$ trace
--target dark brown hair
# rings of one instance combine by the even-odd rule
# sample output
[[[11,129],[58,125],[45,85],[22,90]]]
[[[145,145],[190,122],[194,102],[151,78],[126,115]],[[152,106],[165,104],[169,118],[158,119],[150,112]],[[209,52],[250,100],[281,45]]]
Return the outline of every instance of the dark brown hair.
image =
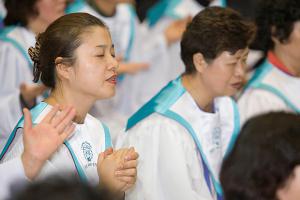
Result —
[[[6,26],[13,25],[17,25],[26,26],[28,22],[29,17],[33,17],[38,15],[38,12],[35,5],[37,1],[38,0],[7,0],[5,1],[5,5],[7,12],[6,16],[4,19],[4,23]]]
[[[207,62],[214,59],[224,51],[228,51],[234,54],[237,50],[246,48],[249,44],[254,36],[255,29],[253,24],[243,19],[240,14],[233,10],[229,8],[214,7],[210,7],[205,9],[195,16],[192,21],[187,27],[186,31],[184,32],[183,37],[181,43],[181,57],[185,65],[186,69],[186,74],[190,74],[195,72],[195,67],[193,61],[193,55],[196,53],[202,53]]]
[[[277,200],[276,192],[280,189],[284,188],[289,182],[289,180],[294,178],[294,169],[300,165],[300,116],[296,114],[280,112],[268,113],[254,117],[247,121],[243,127],[238,137],[233,149],[224,160],[222,166],[220,174],[220,179],[224,194],[225,200]]]
[[[294,23],[300,20],[300,0],[260,0],[256,13],[257,35],[255,42],[256,46],[260,49],[266,52],[273,49],[274,45],[272,38],[273,37],[277,38],[281,43],[287,42],[294,28]],[[275,30],[272,32],[272,28]]]
[[[29,53],[34,63],[33,72],[34,78],[34,82],[38,82],[40,78],[46,87],[55,88],[56,83],[55,68],[55,60],[57,57],[61,57],[68,61],[68,63],[73,64],[75,61],[74,55],[74,51],[79,47],[82,42],[80,36],[89,28],[93,26],[98,26],[102,27],[107,28],[105,24],[99,19],[93,16],[86,13],[73,13],[61,17],[53,22],[46,30],[46,31],[38,36],[35,46],[29,49]]]

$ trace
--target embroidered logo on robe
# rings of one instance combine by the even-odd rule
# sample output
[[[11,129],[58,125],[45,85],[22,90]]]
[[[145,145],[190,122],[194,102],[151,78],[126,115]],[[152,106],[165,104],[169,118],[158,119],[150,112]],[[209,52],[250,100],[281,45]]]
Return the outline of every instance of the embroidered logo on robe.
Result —
[[[93,157],[92,146],[89,144],[91,143],[89,143],[85,141],[85,142],[82,143],[81,148],[83,152],[85,159],[89,162],[91,161]]]

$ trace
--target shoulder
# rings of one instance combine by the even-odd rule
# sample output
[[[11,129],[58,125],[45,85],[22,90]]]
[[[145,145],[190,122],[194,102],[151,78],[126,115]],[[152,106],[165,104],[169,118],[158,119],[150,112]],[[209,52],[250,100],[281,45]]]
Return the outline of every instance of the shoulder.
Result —
[[[168,141],[184,141],[185,139],[190,140],[190,137],[187,130],[178,122],[170,118],[161,115],[157,113],[154,113],[149,116],[138,123],[130,129],[125,132],[124,134],[127,139],[134,143],[134,141],[143,142],[160,142],[161,140]]]
[[[257,88],[248,88],[242,95],[239,99],[238,102],[239,106],[256,106],[254,105],[265,107],[275,106],[282,105],[282,106],[285,105],[283,101],[274,94],[272,92],[265,90]]]
[[[238,102],[238,107],[240,112],[241,120],[241,124],[242,124],[248,119],[256,115],[269,112],[272,111],[280,110],[281,109],[286,110],[288,109],[284,101],[274,94],[266,90],[249,88],[242,95],[239,99]]]

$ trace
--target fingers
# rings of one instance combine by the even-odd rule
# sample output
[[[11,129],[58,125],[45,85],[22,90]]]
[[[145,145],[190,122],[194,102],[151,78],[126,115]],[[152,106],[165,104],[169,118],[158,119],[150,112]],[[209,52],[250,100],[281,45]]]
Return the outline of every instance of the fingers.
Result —
[[[99,165],[104,159],[104,152],[103,152],[99,154],[97,163],[98,167]]]
[[[59,133],[63,132],[67,126],[68,126],[75,116],[76,112],[74,108],[70,107],[66,108],[68,109],[63,110],[63,111],[58,117],[54,118],[52,123],[51,124],[56,128]]]
[[[75,129],[75,125],[72,123],[67,127],[66,128],[62,134],[60,135],[62,143],[72,134]]]
[[[53,118],[52,119],[50,122],[50,123],[53,127],[57,127],[63,120],[68,114],[72,108],[70,106],[66,106],[62,111]]]
[[[130,176],[121,176],[116,178],[120,181],[125,182],[129,184],[134,184],[136,181],[136,177]]]
[[[129,183],[125,184],[125,186],[120,190],[124,192],[126,191],[130,188],[134,186],[134,184],[127,184]]]
[[[104,154],[104,158],[105,158],[113,153],[113,148],[111,147],[107,149],[103,152]]]
[[[137,175],[137,169],[135,168],[131,168],[129,169],[119,170],[115,172],[115,176],[118,177],[126,176],[131,177],[136,177]]]
[[[55,105],[51,110],[45,117],[41,122],[42,123],[50,123],[51,121],[57,113],[59,109],[59,105]]]
[[[132,168],[136,168],[138,164],[138,161],[136,160],[129,160],[131,161],[127,161],[122,163],[118,166],[117,170],[128,169]]]
[[[134,147],[131,147],[125,157],[125,161],[136,160],[137,160],[139,156],[137,152],[136,153]]]
[[[23,109],[24,117],[24,131],[26,132],[32,128],[32,120],[30,111],[26,108]]]

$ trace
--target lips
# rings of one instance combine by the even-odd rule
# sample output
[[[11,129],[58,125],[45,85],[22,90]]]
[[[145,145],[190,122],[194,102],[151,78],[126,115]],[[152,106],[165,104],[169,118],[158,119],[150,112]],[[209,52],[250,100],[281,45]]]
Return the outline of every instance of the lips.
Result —
[[[238,90],[242,88],[243,85],[242,82],[238,82],[230,85],[232,86],[232,87]]]
[[[108,81],[110,83],[115,85],[117,82],[117,75],[114,75],[109,78],[105,80]]]

